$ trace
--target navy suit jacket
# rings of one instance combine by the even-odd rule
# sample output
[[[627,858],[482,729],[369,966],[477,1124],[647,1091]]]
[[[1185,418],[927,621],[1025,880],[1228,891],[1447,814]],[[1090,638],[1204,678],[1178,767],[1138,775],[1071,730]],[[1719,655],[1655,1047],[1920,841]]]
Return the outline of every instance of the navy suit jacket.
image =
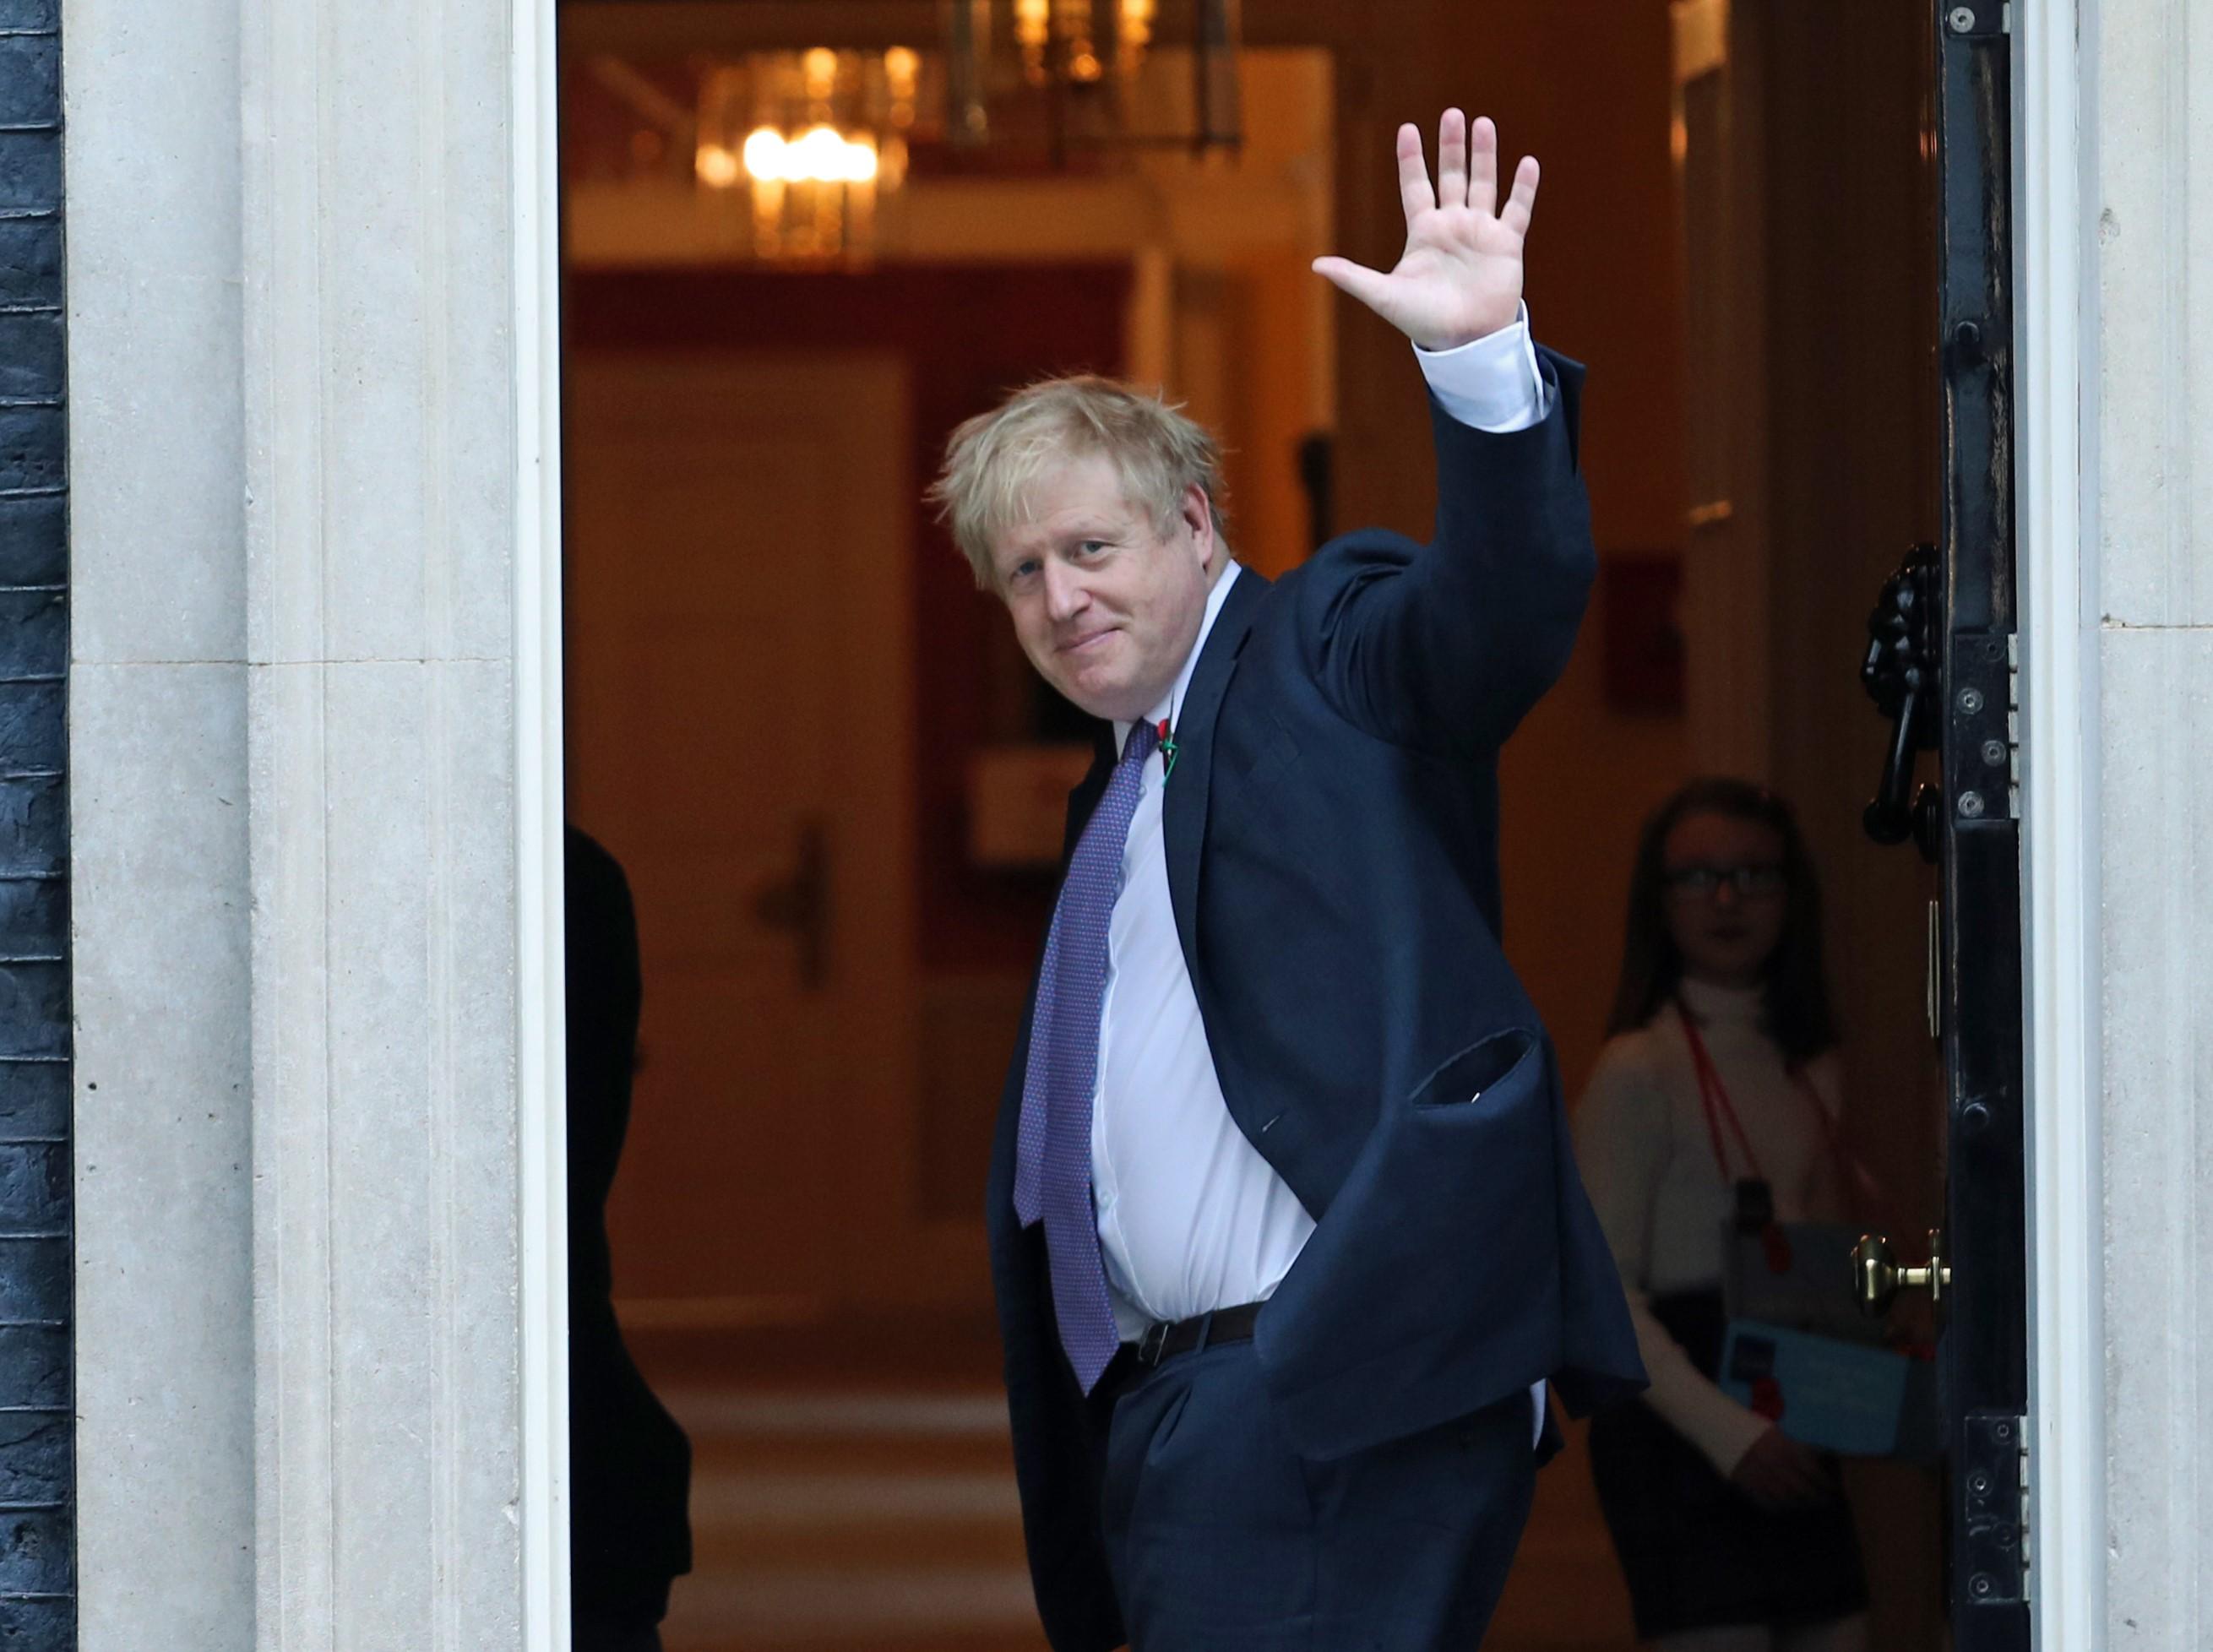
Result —
[[[1637,1390],[1644,1381],[1618,1273],[1576,1171],[1552,1046],[1501,949],[1496,765],[1500,745],[1565,668],[1596,565],[1576,453],[1581,368],[1543,352],[1552,404],[1544,422],[1513,435],[1480,434],[1431,406],[1440,484],[1436,537],[1429,546],[1378,530],[1342,536],[1277,583],[1241,574],[1210,631],[1180,710],[1180,758],[1163,798],[1171,904],[1224,1096],[1235,1123],[1318,1222],[1317,1229],[1259,1321],[1256,1353],[1294,1445],[1317,1460],[1342,1456],[1478,1411],[1546,1379],[1576,1414]],[[1057,1341],[1041,1228],[1021,1228],[1011,1207],[1014,1147],[1029,1032],[1027,1013],[1003,1099],[986,1212],[1027,1536],[1042,1620],[1056,1652],[1101,1652],[1123,1640],[1097,1525],[1107,1399],[1084,1399]],[[1070,799],[1070,845],[1106,783],[1103,759]]]

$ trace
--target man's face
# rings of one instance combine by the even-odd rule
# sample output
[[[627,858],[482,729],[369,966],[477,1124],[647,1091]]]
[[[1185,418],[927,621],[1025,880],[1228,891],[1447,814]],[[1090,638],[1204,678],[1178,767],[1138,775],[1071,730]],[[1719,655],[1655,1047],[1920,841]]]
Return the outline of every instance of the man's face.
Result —
[[[1028,493],[1029,519],[1003,529],[992,547],[993,576],[1026,655],[1047,681],[1083,710],[1103,718],[1134,721],[1145,717],[1169,691],[1196,641],[1219,556],[1205,495],[1196,485],[1187,490],[1177,517],[1165,535],[1157,530],[1148,510],[1125,498],[1119,471],[1105,454],[1088,454],[1059,461],[1042,471]]]

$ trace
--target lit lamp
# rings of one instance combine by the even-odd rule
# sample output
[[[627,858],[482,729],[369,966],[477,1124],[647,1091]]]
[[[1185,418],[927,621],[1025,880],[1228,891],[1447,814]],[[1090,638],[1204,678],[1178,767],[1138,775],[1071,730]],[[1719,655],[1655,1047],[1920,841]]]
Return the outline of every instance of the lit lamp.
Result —
[[[1133,80],[1142,67],[1145,51],[1151,43],[1157,0],[1120,0],[1118,15],[1116,68],[1125,80]]]
[[[917,52],[895,46],[881,53],[838,52],[821,47],[802,53],[757,53],[704,82],[693,171],[699,185],[713,192],[745,191],[750,198],[752,242],[759,257],[832,257],[865,252],[871,242],[878,192],[897,188],[905,176],[905,132],[912,125],[921,64]]]

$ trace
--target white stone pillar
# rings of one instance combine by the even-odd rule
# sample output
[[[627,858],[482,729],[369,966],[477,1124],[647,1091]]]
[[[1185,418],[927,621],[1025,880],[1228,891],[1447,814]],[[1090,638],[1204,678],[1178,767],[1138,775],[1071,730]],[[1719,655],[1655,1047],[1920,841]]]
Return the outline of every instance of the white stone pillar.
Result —
[[[525,1229],[527,1139],[549,1096],[523,1088],[521,847],[518,753],[518,527],[538,496],[518,472],[541,411],[518,399],[519,292],[515,176],[516,19],[538,9],[490,0],[243,0],[247,712],[253,861],[253,1126],[259,1644],[262,1649],[521,1647],[526,1640],[526,1530],[544,1539],[547,1441],[525,1439],[526,1406],[542,1418],[545,1372],[525,1369],[526,1321],[558,1308],[524,1280],[555,1235]]]
[[[2117,1650],[2213,1645],[2213,1376],[2208,1347],[2213,1327],[2213,9],[2183,0],[2103,0],[2083,7],[2084,234],[2094,236],[2086,339],[2085,486],[2094,488],[2096,647],[2101,1040],[2106,1513],[2104,1643]]]
[[[89,1652],[552,1648],[566,1645],[559,1044],[558,568],[551,544],[550,0],[69,0],[66,15],[76,560],[71,739],[76,879],[82,1646]]]

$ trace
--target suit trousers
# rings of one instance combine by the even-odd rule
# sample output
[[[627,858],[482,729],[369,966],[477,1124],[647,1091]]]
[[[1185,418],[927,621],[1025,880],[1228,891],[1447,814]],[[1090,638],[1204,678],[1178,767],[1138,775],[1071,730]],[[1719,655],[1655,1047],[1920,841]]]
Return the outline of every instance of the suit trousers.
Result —
[[[1103,1514],[1107,1553],[1132,1652],[1469,1652],[1478,1646],[1502,1590],[1532,1504],[1535,1472],[1527,1396],[1519,1394],[1472,1416],[1333,1461],[1305,1460],[1292,1449],[1267,1393],[1253,1343],[1202,1349],[1142,1373],[1115,1400],[1109,1433]]]

